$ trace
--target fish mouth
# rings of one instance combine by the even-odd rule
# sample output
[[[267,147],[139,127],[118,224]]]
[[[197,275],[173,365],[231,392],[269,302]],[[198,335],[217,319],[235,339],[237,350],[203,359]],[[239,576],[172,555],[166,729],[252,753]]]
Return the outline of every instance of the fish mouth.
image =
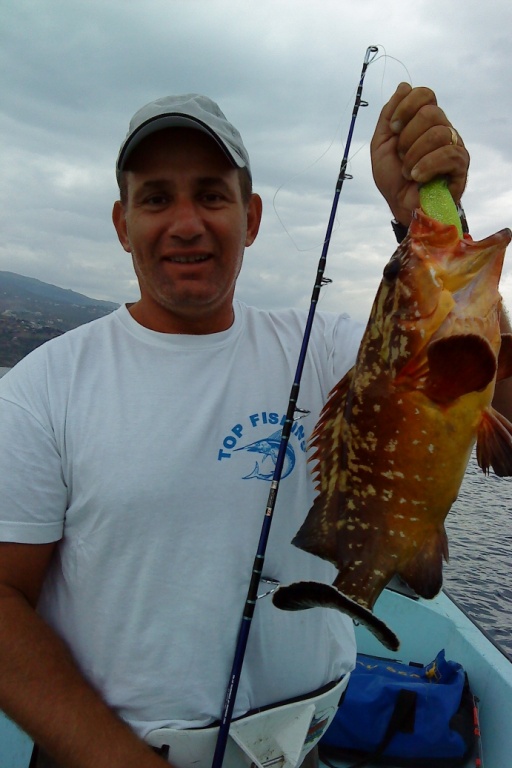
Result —
[[[481,241],[461,241],[460,251],[449,264],[444,284],[455,294],[471,284],[493,283],[497,286],[501,276],[505,254],[505,249],[512,237],[510,229],[504,229]]]
[[[430,218],[419,209],[414,212],[410,233],[413,242],[423,243],[434,268],[443,284],[449,291],[454,292],[471,282],[478,273],[485,267],[488,274],[492,274],[499,282],[506,248],[512,238],[512,233],[509,228],[505,228],[479,241],[468,238],[460,239],[454,225],[445,225]],[[490,269],[488,262],[493,262]]]

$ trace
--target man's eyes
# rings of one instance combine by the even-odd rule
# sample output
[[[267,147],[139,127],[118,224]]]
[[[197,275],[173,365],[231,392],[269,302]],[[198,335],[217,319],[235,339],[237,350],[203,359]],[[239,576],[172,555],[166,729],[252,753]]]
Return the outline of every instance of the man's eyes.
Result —
[[[228,201],[228,197],[225,192],[221,191],[206,190],[198,192],[196,196],[196,200],[200,204],[213,207],[223,205]],[[152,208],[164,207],[173,203],[173,197],[165,192],[158,193],[154,192],[144,197],[141,202],[145,206]]]
[[[167,203],[168,199],[167,195],[163,194],[155,193],[145,198],[144,202],[148,205],[153,206],[158,206]]]
[[[212,204],[224,202],[226,196],[219,192],[208,191],[210,192],[205,192],[200,195],[200,199],[207,203],[212,203]]]

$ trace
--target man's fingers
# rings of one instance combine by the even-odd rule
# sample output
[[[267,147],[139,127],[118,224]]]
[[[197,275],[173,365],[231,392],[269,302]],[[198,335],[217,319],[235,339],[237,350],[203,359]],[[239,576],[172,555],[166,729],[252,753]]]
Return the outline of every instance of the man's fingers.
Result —
[[[401,158],[406,177],[419,162],[424,158],[428,159],[431,154],[441,151],[443,158],[447,162],[453,161],[458,166],[458,159],[467,159],[467,153],[462,140],[450,126],[444,125],[435,125],[422,134],[409,146],[408,142],[399,142],[398,153]],[[454,134],[456,135],[457,143],[453,143]]]
[[[387,201],[395,217],[403,223],[409,223],[412,209],[418,204],[418,183],[425,183],[438,176],[446,176],[453,198],[459,202],[465,187],[469,157],[462,140],[451,124],[443,110],[438,107],[435,94],[431,89],[423,87],[414,88],[402,82],[381,112],[371,144],[372,169],[375,183]]]
[[[424,148],[428,150],[428,142],[430,141],[432,150],[451,143],[452,139],[450,128],[450,124],[444,112],[438,107],[434,105],[424,105],[417,112],[404,127],[400,133],[398,141],[397,150],[400,157],[404,157],[417,142],[426,139]]]
[[[409,85],[409,91],[402,91],[402,97],[398,102],[395,109],[390,115],[390,122],[391,128],[394,133],[401,133],[404,129],[422,108],[429,106],[437,107],[437,100],[435,94],[431,89],[424,87],[417,87],[412,90]],[[403,83],[394,95],[396,96]]]
[[[418,183],[425,183],[438,176],[447,176],[450,190],[456,202],[459,202],[464,190],[469,162],[469,157],[465,148],[452,146],[437,149],[422,157],[411,169],[410,178]]]
[[[372,141],[374,147],[379,145],[393,134],[393,132],[390,126],[392,116],[394,115],[400,103],[407,95],[411,90],[411,86],[406,83],[401,83],[397,88],[395,92],[382,109],[377,123]]]

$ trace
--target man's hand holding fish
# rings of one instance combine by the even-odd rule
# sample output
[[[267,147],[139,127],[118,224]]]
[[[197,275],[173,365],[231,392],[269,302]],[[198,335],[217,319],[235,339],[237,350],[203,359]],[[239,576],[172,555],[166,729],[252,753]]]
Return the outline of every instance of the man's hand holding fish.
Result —
[[[371,153],[374,179],[377,187],[387,201],[396,220],[406,226],[410,224],[412,213],[419,205],[418,184],[425,183],[438,176],[447,176],[449,189],[456,203],[460,202],[466,183],[469,164],[469,156],[461,137],[453,127],[444,112],[437,104],[436,96],[430,89],[421,87],[412,89],[407,83],[402,83],[382,110],[371,144]]]

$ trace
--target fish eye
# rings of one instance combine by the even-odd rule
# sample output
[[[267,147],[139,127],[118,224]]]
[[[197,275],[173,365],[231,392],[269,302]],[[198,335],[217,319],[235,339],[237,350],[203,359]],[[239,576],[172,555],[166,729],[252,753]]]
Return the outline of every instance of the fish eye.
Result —
[[[398,275],[400,271],[401,263],[400,258],[395,254],[390,260],[385,267],[383,271],[383,275],[385,279],[389,281],[393,281]]]

